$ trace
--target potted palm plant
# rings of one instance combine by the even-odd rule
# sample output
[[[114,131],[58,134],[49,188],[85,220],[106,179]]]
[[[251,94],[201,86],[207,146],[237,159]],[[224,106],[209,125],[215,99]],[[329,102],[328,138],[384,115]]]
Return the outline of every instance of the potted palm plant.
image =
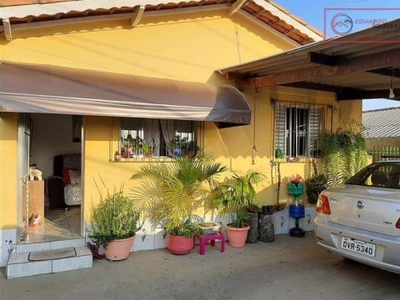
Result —
[[[95,243],[97,247],[104,247],[106,258],[110,260],[121,260],[126,259],[129,255],[134,242],[136,232],[139,230],[139,213],[135,210],[133,202],[123,193],[123,189],[121,186],[120,190],[115,190],[111,194],[107,189],[107,193],[105,197],[101,196],[100,203],[92,208],[91,226],[89,229],[89,236]]]
[[[216,195],[213,201],[213,206],[223,214],[230,213],[233,215],[233,221],[227,225],[227,232],[229,243],[232,247],[242,247],[245,245],[250,227],[250,212],[253,211],[257,217],[258,215],[258,209],[254,210],[254,208],[258,208],[257,204],[258,201],[253,183],[256,184],[259,180],[261,174],[250,170],[246,175],[240,176],[236,174],[231,178],[225,181],[226,182],[216,188]],[[256,233],[258,237],[258,228],[255,228]]]
[[[220,163],[216,163],[204,155],[198,155],[192,158],[185,155],[174,157],[168,162],[150,163],[141,166],[140,171],[134,174],[131,179],[142,179],[140,186],[133,188],[130,196],[134,199],[138,209],[145,217],[155,224],[162,224],[165,228],[167,232],[167,247],[172,254],[185,254],[190,252],[194,246],[194,236],[200,229],[192,219],[196,210],[203,207],[205,202],[211,194],[214,178],[226,169]]]

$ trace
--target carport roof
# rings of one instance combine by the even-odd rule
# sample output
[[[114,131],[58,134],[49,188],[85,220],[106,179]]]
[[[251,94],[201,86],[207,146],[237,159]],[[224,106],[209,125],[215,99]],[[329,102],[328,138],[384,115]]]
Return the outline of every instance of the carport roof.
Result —
[[[394,100],[400,100],[400,18],[390,22],[354,33],[317,42],[278,54],[251,62],[218,70],[230,79],[236,79],[238,88],[242,90],[278,86],[287,86],[335,92],[338,100],[389,98],[389,89],[392,81],[395,96]]]

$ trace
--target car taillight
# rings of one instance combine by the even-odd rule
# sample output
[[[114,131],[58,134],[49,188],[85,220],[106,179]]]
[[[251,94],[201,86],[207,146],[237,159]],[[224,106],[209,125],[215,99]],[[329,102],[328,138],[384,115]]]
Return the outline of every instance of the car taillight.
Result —
[[[327,196],[320,194],[318,198],[318,200],[316,206],[316,212],[317,212],[325,214],[330,215],[331,213],[329,202],[329,200]]]
[[[394,226],[398,229],[400,229],[400,218],[399,218],[396,223],[396,226]]]

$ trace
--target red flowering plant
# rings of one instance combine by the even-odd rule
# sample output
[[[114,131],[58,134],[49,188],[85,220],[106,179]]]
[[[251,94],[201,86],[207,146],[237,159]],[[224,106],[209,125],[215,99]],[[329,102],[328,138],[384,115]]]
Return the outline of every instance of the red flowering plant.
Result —
[[[301,183],[305,184],[304,183],[304,181],[303,177],[298,174],[295,175],[291,176],[293,177],[290,177],[289,181],[297,186]]]
[[[303,177],[298,174],[294,175],[289,178],[288,187],[288,194],[294,196],[295,204],[297,207],[299,204],[300,198],[298,198],[304,194],[304,181]]]

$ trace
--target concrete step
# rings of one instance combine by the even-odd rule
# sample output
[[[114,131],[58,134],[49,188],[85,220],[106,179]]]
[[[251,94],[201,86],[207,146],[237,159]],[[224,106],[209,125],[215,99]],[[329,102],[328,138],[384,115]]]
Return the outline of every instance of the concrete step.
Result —
[[[93,257],[91,251],[85,244],[85,239],[72,239],[74,240],[47,242],[41,243],[21,244],[17,245],[15,253],[11,253],[6,268],[6,278],[17,278],[45,274],[56,273],[75,270],[86,268],[91,268],[93,265]],[[38,259],[39,255],[44,257]]]
[[[26,243],[22,242],[22,243],[16,245],[15,253],[20,253],[45,250],[58,249],[72,247],[82,247],[86,246],[86,243],[85,238],[74,238],[76,239],[72,239],[53,241],[44,242],[30,243]]]

